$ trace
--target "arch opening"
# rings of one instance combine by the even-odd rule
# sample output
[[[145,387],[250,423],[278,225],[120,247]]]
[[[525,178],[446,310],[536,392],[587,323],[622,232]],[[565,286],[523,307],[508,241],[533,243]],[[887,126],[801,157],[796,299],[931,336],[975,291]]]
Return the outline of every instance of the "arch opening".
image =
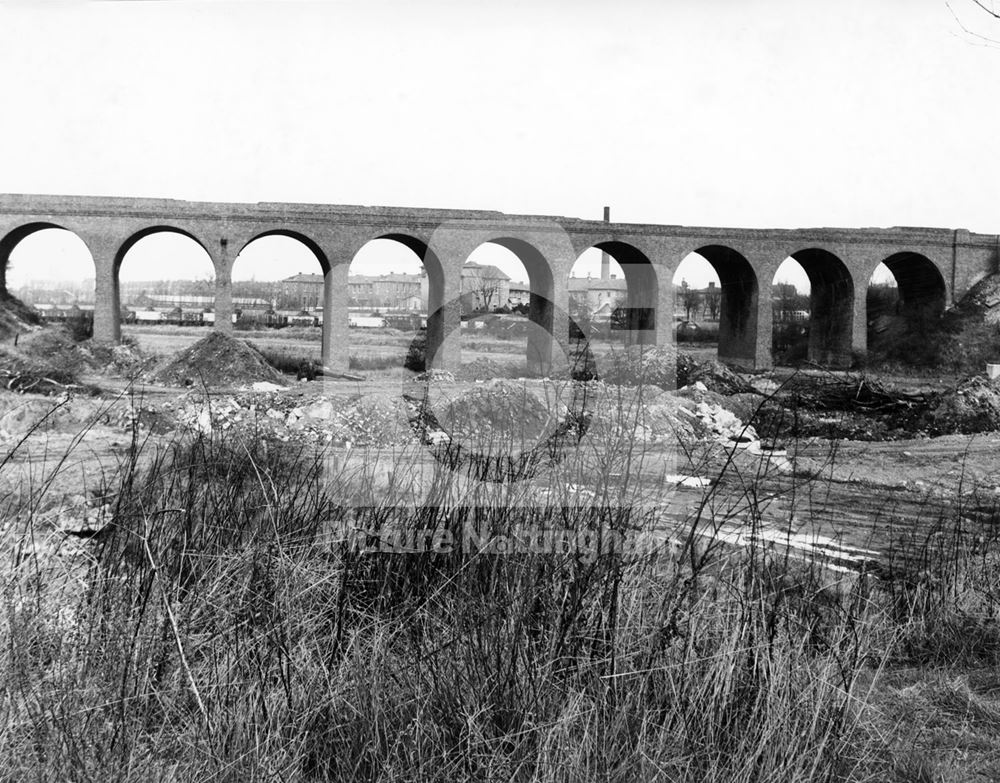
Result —
[[[570,271],[568,290],[569,335],[574,347],[574,357],[587,355],[579,350],[582,342],[596,357],[600,357],[617,348],[627,344],[628,282],[624,268],[610,253],[595,246],[586,250],[578,257]]]
[[[168,228],[146,230],[130,237],[116,254],[114,272],[115,313],[120,315],[122,332],[136,340],[144,351],[151,354],[168,354],[185,348],[205,335],[197,329],[167,330],[162,327],[205,327],[214,324],[214,298],[215,270],[211,258],[201,243],[188,233]]]
[[[906,361],[914,358],[911,354],[915,340],[922,348],[924,340],[933,340],[946,306],[947,290],[945,281],[938,267],[926,257],[918,253],[906,251],[894,254],[883,261],[874,270],[869,281],[866,298],[867,326],[867,343],[870,355],[877,358],[888,358]]]
[[[885,259],[879,266],[888,270],[898,287],[901,314],[910,319],[937,319],[943,314],[946,304],[947,291],[946,284],[941,272],[936,265],[925,256],[914,252],[900,252]]]
[[[754,367],[763,360],[757,321],[759,298],[759,286],[757,276],[750,262],[738,251],[723,245],[704,245],[686,256],[676,270],[673,280],[675,295],[675,319],[681,318],[682,322],[678,329],[678,339],[682,338],[685,330],[701,339],[708,339],[714,331],[717,335],[717,355],[719,360],[737,366]]]
[[[657,312],[660,290],[658,275],[651,261],[639,250],[626,242],[610,241],[595,244],[594,248],[607,254],[613,263],[617,263],[622,271],[625,285],[624,310],[619,319],[619,326],[625,333],[625,340],[627,344],[652,345],[657,343]],[[669,315],[663,314],[668,319],[665,323],[669,324]]]
[[[76,233],[51,223],[32,223],[12,230],[0,240],[0,296],[10,293],[28,304],[43,305],[51,300],[53,304],[93,304],[95,268],[93,258],[86,244]]]
[[[444,277],[440,264],[424,242],[412,236],[399,233],[389,233],[370,240],[355,253],[348,267],[346,310],[331,313],[341,324],[350,353],[349,357],[342,357],[340,362],[360,371],[419,372],[434,367],[443,343],[444,331],[443,311]]]
[[[0,301],[13,297],[30,306],[47,322],[70,324],[78,336],[85,337],[92,333],[94,312],[96,276],[94,259],[87,245],[77,234],[53,223],[37,222],[15,228],[0,240]],[[35,318],[34,314],[25,313],[24,318]]]
[[[804,360],[829,367],[847,367],[851,365],[854,306],[854,286],[852,276],[846,265],[833,253],[821,248],[807,248],[791,254],[775,272],[772,296],[775,327],[773,332],[775,352],[783,363],[796,363]]]
[[[547,375],[560,360],[560,352],[556,350],[552,339],[556,322],[554,280],[551,268],[542,253],[529,242],[518,238],[498,237],[478,245],[468,256],[461,269],[461,328],[464,364],[472,368],[465,371],[485,377],[493,373],[497,364],[503,365],[505,374]]]
[[[312,238],[295,231],[277,229],[259,233],[244,244],[233,260],[228,288],[224,282],[216,287],[217,309],[221,314],[228,310],[235,329],[251,337],[270,363],[282,371],[310,380],[318,376],[330,346],[323,326],[325,278],[331,267],[322,250]],[[228,294],[229,302],[220,301]]]

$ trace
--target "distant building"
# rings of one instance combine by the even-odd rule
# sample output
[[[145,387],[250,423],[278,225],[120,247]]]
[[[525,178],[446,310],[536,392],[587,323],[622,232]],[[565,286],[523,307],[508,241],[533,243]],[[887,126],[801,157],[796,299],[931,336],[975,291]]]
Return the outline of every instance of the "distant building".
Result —
[[[425,274],[388,274],[384,275],[350,275],[348,279],[349,307],[373,310],[400,310],[420,312],[426,309],[428,282]],[[297,274],[279,282],[280,296],[286,301],[295,302],[303,309],[314,309],[323,307],[324,291],[324,276],[319,274]]]
[[[426,310],[429,286],[426,274],[403,274],[399,273],[373,276],[361,275],[351,275],[348,279],[349,296],[351,306],[369,308],[373,310],[404,310],[418,312]]]
[[[286,302],[294,302],[302,309],[321,307],[323,303],[323,274],[297,274],[281,281],[278,285],[279,296]]]
[[[508,296],[507,305],[512,307],[530,304],[530,284],[521,282],[511,281],[508,286]]]
[[[429,294],[429,282],[426,274],[391,273],[383,275],[350,275],[348,279],[349,307],[356,309],[366,309],[372,311],[385,311],[426,312]],[[469,263],[462,267],[462,289],[466,307],[472,310],[489,310],[508,305],[510,278],[497,266]],[[279,282],[280,295],[287,301],[296,301],[303,309],[323,307],[323,276],[319,274],[298,274]]]
[[[624,304],[627,298],[627,284],[626,280],[610,275],[605,279],[571,277],[569,281],[569,300],[571,307],[586,307],[591,317],[599,320],[609,318],[615,307]]]
[[[510,297],[510,277],[494,265],[486,265],[475,263],[465,263],[462,268],[462,290],[463,308],[466,312],[483,311],[490,311],[507,305]]]

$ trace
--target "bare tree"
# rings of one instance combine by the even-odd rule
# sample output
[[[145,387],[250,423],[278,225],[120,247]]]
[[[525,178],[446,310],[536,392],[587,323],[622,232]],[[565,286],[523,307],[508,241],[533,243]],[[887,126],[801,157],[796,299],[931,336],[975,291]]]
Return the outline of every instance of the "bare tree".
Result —
[[[721,307],[721,290],[718,286],[710,284],[704,293],[705,303],[708,309],[710,321],[718,321]]]
[[[463,294],[462,298],[463,304],[463,310],[470,313],[475,312],[488,312],[500,305],[499,296],[501,288],[500,281],[494,278],[485,277],[477,275],[473,278],[463,278]]]
[[[683,279],[680,286],[680,294],[681,302],[686,314],[686,320],[690,321],[692,312],[700,309],[702,304],[702,292],[691,288],[686,279]]]
[[[499,298],[500,286],[498,281],[494,279],[484,278],[480,277],[477,285],[475,291],[478,302],[483,310],[488,311],[500,304],[498,300]],[[494,302],[495,298],[498,301]]]

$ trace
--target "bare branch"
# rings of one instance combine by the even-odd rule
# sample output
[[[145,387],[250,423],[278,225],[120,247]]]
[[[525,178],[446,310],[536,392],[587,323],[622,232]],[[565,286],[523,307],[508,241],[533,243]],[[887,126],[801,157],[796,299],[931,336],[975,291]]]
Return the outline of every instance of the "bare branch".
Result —
[[[981,42],[974,45],[989,46],[1000,46],[1000,40],[994,39],[973,31],[969,29],[956,13],[950,2],[944,2],[956,22],[965,34]],[[980,0],[973,0],[973,2],[988,14],[1000,20],[1000,15],[988,8],[986,8]],[[976,43],[972,41],[966,41],[970,43]]]
[[[980,0],[972,0],[976,5],[980,7],[983,11],[995,18],[1000,19],[1000,14],[992,8],[992,3],[990,8],[987,8],[984,3]]]

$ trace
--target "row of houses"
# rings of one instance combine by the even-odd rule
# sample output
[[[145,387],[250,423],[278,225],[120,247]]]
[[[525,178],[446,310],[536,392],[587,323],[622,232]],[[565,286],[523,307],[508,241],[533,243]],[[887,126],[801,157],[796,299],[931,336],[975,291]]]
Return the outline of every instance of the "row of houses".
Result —
[[[348,281],[350,303],[352,307],[418,312],[426,312],[429,290],[427,274],[388,274],[377,276],[351,275]],[[528,304],[530,297],[529,284],[511,280],[509,276],[494,265],[468,263],[462,268],[463,309],[467,312],[489,311],[506,307],[512,308]],[[626,281],[612,275],[608,278],[570,278],[569,293],[571,305],[584,304],[593,315],[603,310],[609,311],[624,300],[627,292]],[[323,276],[318,274],[297,274],[280,282],[280,294],[286,300],[296,301],[303,308],[320,308],[323,300]]]

